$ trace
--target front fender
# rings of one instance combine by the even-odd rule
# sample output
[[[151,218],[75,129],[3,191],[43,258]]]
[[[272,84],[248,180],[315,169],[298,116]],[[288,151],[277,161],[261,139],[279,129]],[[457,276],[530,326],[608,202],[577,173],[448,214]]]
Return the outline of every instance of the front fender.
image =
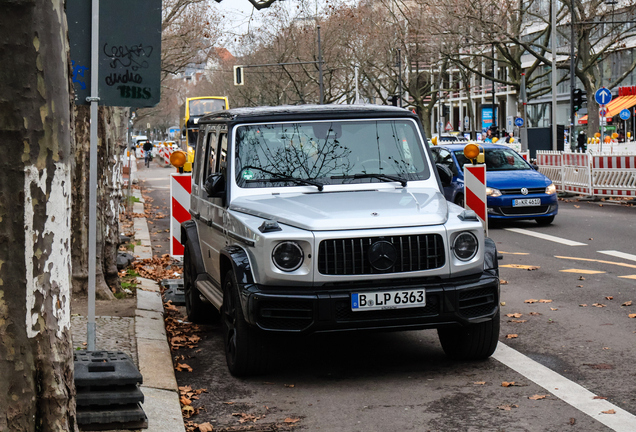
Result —
[[[198,275],[205,273],[205,268],[200,246],[198,232],[195,220],[189,220],[181,224],[181,242],[184,247],[188,248],[193,266],[196,273],[193,277],[193,280],[196,280]]]
[[[254,320],[250,313],[250,309],[248,304],[249,300],[249,291],[250,287],[254,286],[254,279],[249,258],[247,253],[241,246],[233,245],[224,247],[221,251],[221,272],[224,276],[231,269],[234,274],[242,310],[245,318],[249,324],[254,324]]]
[[[498,264],[496,243],[490,238],[486,236],[484,244],[485,248],[484,255],[484,270],[486,271],[490,270],[495,272],[498,276]]]

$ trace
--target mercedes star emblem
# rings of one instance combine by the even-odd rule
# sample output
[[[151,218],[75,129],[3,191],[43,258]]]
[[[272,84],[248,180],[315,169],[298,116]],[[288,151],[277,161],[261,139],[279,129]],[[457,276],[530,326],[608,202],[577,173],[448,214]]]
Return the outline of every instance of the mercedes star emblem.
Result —
[[[529,191],[528,190],[528,189],[524,187],[525,188],[521,188],[521,194],[526,195],[527,195]]]
[[[397,253],[395,247],[390,242],[381,240],[374,243],[370,246],[368,253],[368,258],[370,263],[373,268],[379,271],[386,271],[393,267],[397,259]]]

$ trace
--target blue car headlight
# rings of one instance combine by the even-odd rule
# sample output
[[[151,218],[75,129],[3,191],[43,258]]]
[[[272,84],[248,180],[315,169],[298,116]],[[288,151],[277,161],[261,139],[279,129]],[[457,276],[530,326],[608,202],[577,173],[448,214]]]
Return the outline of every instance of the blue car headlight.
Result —
[[[549,195],[557,194],[556,193],[556,187],[552,182],[550,185],[546,187],[545,193]]]
[[[488,187],[486,189],[486,195],[489,196],[494,197],[498,197],[502,195],[501,191],[497,189]]]

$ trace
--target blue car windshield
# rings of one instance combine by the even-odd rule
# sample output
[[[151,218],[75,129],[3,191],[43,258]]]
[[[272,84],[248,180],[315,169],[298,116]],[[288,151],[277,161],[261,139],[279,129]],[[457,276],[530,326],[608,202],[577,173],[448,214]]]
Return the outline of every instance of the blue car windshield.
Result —
[[[253,188],[291,186],[298,185],[290,179],[311,181],[324,185],[355,183],[372,183],[387,181],[385,175],[407,181],[425,180],[430,177],[427,159],[415,122],[407,120],[356,120],[352,121],[327,121],[269,124],[256,124],[240,126],[236,133],[235,153],[236,181],[240,188]]]
[[[505,148],[497,148],[495,149],[485,149],[485,159],[487,172],[488,171],[528,170],[532,169],[530,165],[517,153],[514,150]],[[461,150],[458,150],[454,152],[461,169],[463,170],[464,164],[471,162],[466,158]]]

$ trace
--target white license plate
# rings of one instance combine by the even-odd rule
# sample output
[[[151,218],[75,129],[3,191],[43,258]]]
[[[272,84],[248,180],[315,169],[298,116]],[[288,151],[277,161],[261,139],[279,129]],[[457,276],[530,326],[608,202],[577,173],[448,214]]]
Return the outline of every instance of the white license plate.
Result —
[[[513,202],[513,207],[517,207],[536,206],[541,205],[541,199],[539,198],[535,198],[533,199],[514,199]]]
[[[352,293],[351,298],[351,303],[352,311],[375,310],[404,308],[421,307],[426,305],[425,289],[411,289],[413,290],[389,291],[383,291],[359,293]]]

